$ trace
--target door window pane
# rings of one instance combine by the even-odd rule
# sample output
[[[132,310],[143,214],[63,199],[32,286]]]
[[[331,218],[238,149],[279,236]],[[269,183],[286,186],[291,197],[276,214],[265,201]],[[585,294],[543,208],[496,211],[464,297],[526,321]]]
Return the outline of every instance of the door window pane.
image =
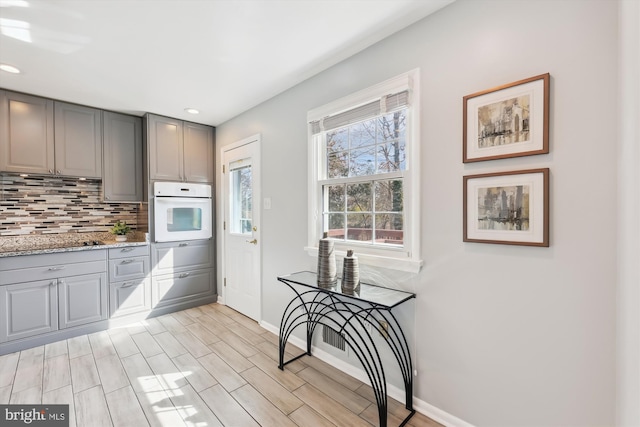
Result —
[[[234,167],[232,163],[230,174],[230,230],[232,233],[243,234],[251,234],[252,222],[252,172],[251,165]]]

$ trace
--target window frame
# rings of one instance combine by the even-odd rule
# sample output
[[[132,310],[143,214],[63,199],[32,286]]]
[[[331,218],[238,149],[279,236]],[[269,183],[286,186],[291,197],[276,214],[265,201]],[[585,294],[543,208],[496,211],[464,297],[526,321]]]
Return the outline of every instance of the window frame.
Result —
[[[368,264],[386,268],[415,273],[419,272],[423,264],[420,249],[420,122],[419,69],[414,69],[373,86],[331,102],[308,112],[306,120],[310,123],[349,110],[404,90],[409,90],[409,103],[406,115],[406,132],[405,153],[406,169],[402,171],[349,178],[341,178],[340,182],[365,179],[371,181],[379,180],[389,175],[400,176],[403,182],[403,212],[404,216],[403,247],[397,247],[352,241],[335,241],[335,252],[338,257],[345,257],[347,249],[353,249],[362,264]],[[308,243],[305,249],[311,256],[318,256],[318,240],[323,237],[323,195],[322,186],[330,184],[333,179],[324,178],[322,169],[326,167],[326,153],[323,138],[324,132],[314,135],[309,124],[308,129],[308,203],[309,207],[308,220]]]

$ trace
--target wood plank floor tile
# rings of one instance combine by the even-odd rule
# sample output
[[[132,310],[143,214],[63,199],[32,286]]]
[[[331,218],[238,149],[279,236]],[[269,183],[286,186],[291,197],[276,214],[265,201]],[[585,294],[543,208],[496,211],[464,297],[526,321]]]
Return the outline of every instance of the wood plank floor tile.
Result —
[[[12,386],[13,385],[7,385],[9,386],[0,387],[0,404],[9,404],[11,394]]]
[[[225,426],[260,427],[256,421],[249,414],[220,384],[218,384],[200,392],[200,395],[205,402],[216,415],[216,416]]]
[[[233,324],[226,325],[226,327],[234,333],[238,335],[243,339],[253,345],[255,345],[264,341],[263,337],[251,331],[242,325],[234,322]]]
[[[21,405],[34,404],[40,404],[42,396],[42,385],[37,386],[33,387],[16,392],[15,389],[12,393],[9,402],[11,404]]]
[[[248,317],[243,315],[238,316],[233,318],[236,322],[240,324],[252,332],[258,335],[262,335],[264,333],[268,331],[261,326],[254,320]]]
[[[131,337],[140,351],[144,357],[149,357],[163,352],[162,348],[158,344],[153,338],[147,331],[137,334],[131,335]]]
[[[267,341],[256,345],[255,347],[275,361],[277,365],[279,362],[279,350],[278,345]],[[304,350],[298,348],[290,344],[285,347],[285,356],[284,361],[286,362],[299,355],[304,353]],[[293,372],[298,372],[308,366],[303,361],[305,358],[292,361],[286,365],[286,369],[287,369]]]
[[[69,358],[71,359],[82,356],[87,355],[93,353],[90,345],[89,340],[87,335],[81,335],[67,340]]]
[[[61,341],[59,341],[45,345],[45,359],[59,356],[64,354],[68,354],[68,348],[66,339]]]
[[[307,368],[297,373],[297,375],[308,383],[312,385],[317,389],[330,396],[339,396],[338,400],[343,405],[355,413],[358,414],[367,408],[372,403],[357,393],[351,390],[329,377],[310,367]]]
[[[250,385],[245,385],[230,393],[240,404],[260,425],[265,426],[292,427],[297,427],[295,423],[292,421],[270,402]]]
[[[220,338],[200,323],[196,322],[192,324],[185,327],[189,332],[195,336],[205,344],[208,345],[220,341]]]
[[[176,366],[195,390],[199,392],[212,386],[218,383],[213,376],[189,353],[187,353],[172,359]]]
[[[13,384],[16,371],[18,366],[19,356],[19,352],[16,352],[0,356],[0,387],[4,387]]]
[[[116,351],[112,344],[110,336],[107,331],[103,331],[95,333],[88,335],[94,358],[97,359],[107,356],[116,355]]]
[[[338,427],[332,423],[328,420],[306,405],[304,405],[289,415],[289,417],[300,427]]]
[[[240,337],[236,334],[228,330],[219,335],[222,341],[228,344],[245,357],[249,357],[256,354],[260,351],[256,346],[252,345]]]
[[[300,387],[306,382],[292,372],[288,370],[288,364],[283,371],[279,369],[275,361],[262,353],[249,357],[250,361],[288,390],[292,391]]]
[[[188,352],[186,348],[181,344],[177,340],[174,336],[172,332],[168,331],[158,334],[154,335],[153,337],[167,355],[171,358]]]
[[[101,386],[96,386],[75,394],[75,399],[76,421],[78,426],[105,427],[112,427],[111,418],[104,394]]]
[[[76,423],[75,408],[72,386],[70,385],[43,393],[42,398],[42,404],[69,404],[69,427],[76,427]]]
[[[248,369],[255,365],[247,359],[226,343],[222,341],[220,341],[209,346],[215,353],[237,372],[239,373]]]
[[[198,358],[210,353],[211,349],[208,347],[201,341],[187,330],[187,331],[179,333],[174,334],[174,336],[187,350],[190,353],[196,358]]]
[[[290,392],[256,366],[241,373],[242,377],[252,386],[265,397],[282,412],[287,415],[304,405],[301,401]]]
[[[186,326],[195,322],[194,318],[193,318],[182,311],[178,311],[170,314],[173,318],[177,320],[182,326]]]
[[[138,401],[146,416],[147,420],[152,427],[184,427],[185,423],[171,401],[167,393],[163,390],[158,391],[138,392],[136,394]]]
[[[71,371],[71,376],[74,393],[77,393],[94,387],[100,384],[100,380],[94,358],[92,354],[81,356],[70,361]]]
[[[129,334],[125,332],[120,333],[111,335],[111,340],[114,347],[119,357],[122,358],[141,352]]]
[[[246,384],[245,380],[220,358],[220,357],[213,353],[197,359],[199,362],[227,391],[230,392]]]
[[[167,315],[160,316],[156,318],[169,332],[176,333],[181,332],[185,330],[184,326],[175,318],[169,314]]]
[[[185,385],[169,396],[171,401],[184,421],[185,425],[196,427],[200,426],[215,427],[223,427],[223,425],[199,395],[190,385]]]
[[[215,320],[207,314],[196,318],[196,322],[202,325],[218,336],[227,332],[231,332],[225,326],[216,320]]]
[[[358,415],[373,425],[379,425],[379,416],[378,409],[376,404],[372,404]],[[408,413],[403,417],[401,418],[387,411],[387,424],[391,426],[398,426],[401,424]]]
[[[50,358],[44,360],[43,383],[43,392],[46,392],[60,388],[71,384],[71,375],[68,354],[63,354],[59,356]]]
[[[333,423],[341,427],[370,427],[371,424],[359,417],[336,401],[310,385],[306,384],[293,392],[296,396],[321,415]]]
[[[206,311],[206,315],[210,317],[219,323],[226,326],[230,324],[235,324],[236,322],[235,320],[219,311],[214,309],[208,311]]]
[[[145,327],[148,332],[152,335],[153,335],[164,332],[167,330],[160,322],[157,318],[148,318],[150,319],[146,319],[141,322]]]
[[[123,367],[129,379],[131,385],[136,394],[141,393],[159,391],[163,391],[162,387],[145,359],[140,353],[121,359]]]
[[[168,391],[176,390],[187,385],[188,382],[182,373],[165,353],[163,353],[151,357],[146,360],[163,390]]]
[[[111,355],[100,358],[95,361],[104,393],[106,394],[129,385],[129,380],[118,355]]]
[[[27,349],[20,352],[20,359],[24,358],[43,357],[44,357],[45,350],[44,346],[38,346],[31,348]]]
[[[105,394],[106,402],[109,409],[114,427],[139,427],[150,426],[145,415],[131,386],[127,386]]]
[[[196,318],[201,316],[204,314],[200,307],[193,307],[184,311],[185,313],[193,318]]]
[[[345,374],[341,371],[321,360],[315,357],[307,357],[303,359],[305,364],[312,367],[323,374],[329,377],[353,391],[357,390],[363,383],[357,379]]]
[[[40,354],[32,357],[23,357],[24,354],[32,354],[34,353],[21,352],[17,367],[14,380],[12,393],[14,393],[38,386],[42,388],[42,384],[44,365],[44,354]]]

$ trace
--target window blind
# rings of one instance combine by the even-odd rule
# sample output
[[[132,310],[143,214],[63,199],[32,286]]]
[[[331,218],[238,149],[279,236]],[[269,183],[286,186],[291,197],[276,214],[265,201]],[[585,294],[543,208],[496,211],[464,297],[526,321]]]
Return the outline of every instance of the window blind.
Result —
[[[309,123],[313,135],[326,131],[330,131],[354,123],[368,119],[409,106],[409,91],[405,90],[394,94],[384,96],[378,100],[373,101],[342,112],[322,118],[322,119],[313,121]]]

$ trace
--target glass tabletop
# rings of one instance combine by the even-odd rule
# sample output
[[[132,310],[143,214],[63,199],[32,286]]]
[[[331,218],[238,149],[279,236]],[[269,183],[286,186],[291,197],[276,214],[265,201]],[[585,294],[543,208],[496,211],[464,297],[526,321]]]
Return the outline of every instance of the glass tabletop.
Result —
[[[341,281],[338,277],[337,285],[329,288],[317,286],[317,273],[308,271],[303,271],[283,276],[277,277],[280,281],[293,283],[315,289],[363,301],[388,308],[394,307],[412,298],[417,296],[413,293],[394,289],[386,288],[361,282],[359,288],[352,293],[342,291],[341,286]]]

